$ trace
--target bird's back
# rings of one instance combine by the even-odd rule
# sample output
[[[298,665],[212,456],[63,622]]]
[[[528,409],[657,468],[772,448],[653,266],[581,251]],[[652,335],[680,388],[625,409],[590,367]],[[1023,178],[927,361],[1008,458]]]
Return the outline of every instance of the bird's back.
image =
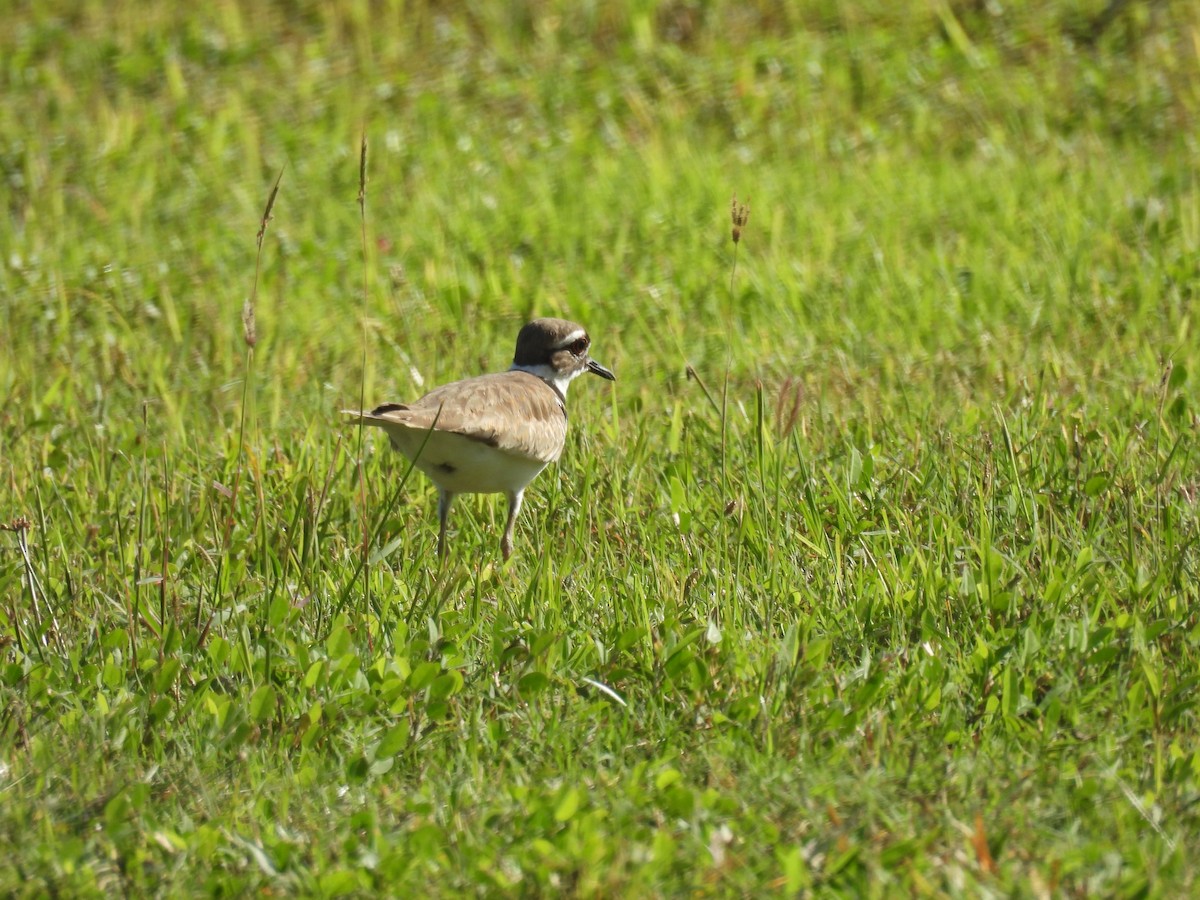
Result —
[[[435,389],[410,404],[384,404],[363,417],[365,422],[387,428],[392,425],[408,430],[450,432],[503,452],[547,463],[554,461],[560,456],[565,442],[567,419],[563,400],[557,391],[537,376],[521,371],[509,371],[452,382]]]

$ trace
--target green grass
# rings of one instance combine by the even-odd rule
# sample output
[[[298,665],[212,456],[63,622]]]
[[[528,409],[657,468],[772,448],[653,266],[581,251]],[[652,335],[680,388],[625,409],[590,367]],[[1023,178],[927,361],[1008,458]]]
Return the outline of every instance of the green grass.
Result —
[[[1084,37],[1106,3],[626,3],[100,4],[18,3],[0,37],[0,523],[0,636],[0,892],[7,894],[706,894],[1183,896],[1197,891],[1200,797],[1196,298],[1200,292],[1200,19],[1192,5],[1132,2],[1093,43]],[[436,565],[435,492],[375,435],[360,436],[336,412],[350,405],[415,397],[438,382],[506,367],[518,325],[537,314],[580,320],[619,382],[577,382],[565,457],[529,488],[511,566],[498,565],[503,498],[462,498],[447,566]],[[262,249],[253,351],[241,333],[262,210],[280,168],[284,174]],[[731,195],[752,203],[732,284]],[[357,193],[362,132],[371,142],[364,256]]]

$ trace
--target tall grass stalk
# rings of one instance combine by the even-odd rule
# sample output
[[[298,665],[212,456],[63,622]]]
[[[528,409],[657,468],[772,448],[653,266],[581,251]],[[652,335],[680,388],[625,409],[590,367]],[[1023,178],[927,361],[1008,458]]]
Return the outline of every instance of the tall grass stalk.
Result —
[[[273,185],[261,216],[256,238],[255,268],[251,291],[242,308],[243,337],[246,349],[237,443],[239,460],[229,498],[230,514],[226,521],[225,548],[229,550],[243,472],[246,465],[256,465],[254,452],[248,449],[246,442],[247,426],[253,435],[257,435],[255,392],[255,351],[258,341],[256,309],[257,295],[261,272],[263,243],[272,215],[283,173],[281,169]],[[255,480],[257,500],[256,524],[259,535],[261,560],[267,560],[267,541],[265,517],[265,497],[261,486],[261,470]]]
[[[358,410],[365,410],[369,334],[368,329],[370,290],[370,262],[367,233],[367,193],[368,145],[365,128],[360,141],[358,205],[360,212],[360,237],[362,268],[361,351],[361,371]],[[372,542],[368,511],[368,499],[363,452],[366,427],[360,417],[356,431],[356,453],[359,481],[360,520],[362,531],[360,551],[360,562],[355,577],[361,574],[363,578],[364,607],[370,607],[370,579],[368,570],[370,549]]]

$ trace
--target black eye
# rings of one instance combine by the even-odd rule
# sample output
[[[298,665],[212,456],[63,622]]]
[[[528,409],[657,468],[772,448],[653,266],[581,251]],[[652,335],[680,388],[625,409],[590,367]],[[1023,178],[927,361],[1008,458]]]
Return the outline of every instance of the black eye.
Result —
[[[583,354],[587,351],[589,344],[588,338],[584,337],[577,340],[570,345],[568,349],[574,355],[579,356]]]

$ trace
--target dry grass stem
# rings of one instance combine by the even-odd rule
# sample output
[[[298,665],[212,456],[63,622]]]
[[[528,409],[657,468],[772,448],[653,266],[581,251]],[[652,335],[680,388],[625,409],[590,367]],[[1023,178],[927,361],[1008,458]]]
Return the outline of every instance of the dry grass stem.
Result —
[[[244,303],[242,313],[243,335],[246,345],[252,349],[257,345],[257,333],[255,307],[261,266],[261,256],[263,240],[272,216],[272,211],[278,192],[283,172],[281,168],[264,207],[256,237],[256,250],[255,273],[250,296]]]

